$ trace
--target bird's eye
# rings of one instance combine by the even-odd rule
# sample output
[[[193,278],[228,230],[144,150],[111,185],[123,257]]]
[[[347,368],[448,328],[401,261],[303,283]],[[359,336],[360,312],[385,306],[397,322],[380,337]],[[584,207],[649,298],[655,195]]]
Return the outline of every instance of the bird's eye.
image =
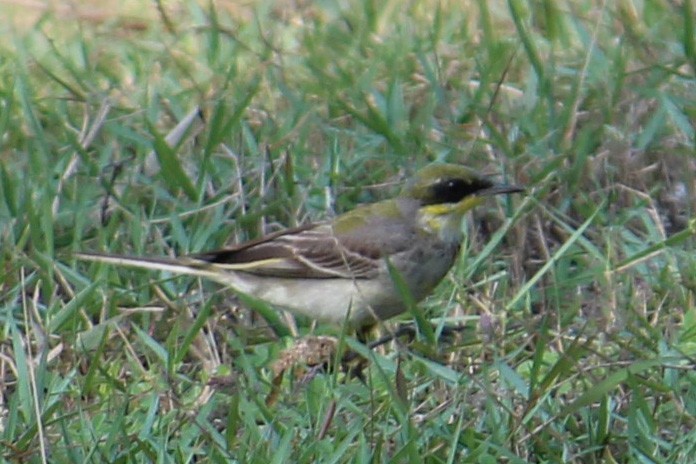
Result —
[[[434,204],[445,203],[457,203],[466,197],[491,186],[490,182],[481,179],[467,180],[459,178],[448,178],[436,182],[432,187],[432,199]]]

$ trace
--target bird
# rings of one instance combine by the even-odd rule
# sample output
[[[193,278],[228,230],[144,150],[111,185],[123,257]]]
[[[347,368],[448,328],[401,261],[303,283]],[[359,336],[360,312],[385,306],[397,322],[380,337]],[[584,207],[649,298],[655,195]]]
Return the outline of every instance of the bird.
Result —
[[[83,252],[76,253],[75,257],[82,260],[203,277],[291,312],[316,320],[340,325],[347,323],[351,329],[360,330],[399,315],[408,309],[404,293],[404,284],[412,301],[419,302],[431,293],[456,262],[463,239],[462,222],[465,214],[491,196],[524,192],[523,187],[496,182],[460,164],[434,163],[422,168],[406,182],[397,197],[373,203],[361,205],[328,221],[312,223],[277,231],[259,238],[217,250],[176,257],[146,257]],[[396,283],[395,272],[400,276],[401,284]]]

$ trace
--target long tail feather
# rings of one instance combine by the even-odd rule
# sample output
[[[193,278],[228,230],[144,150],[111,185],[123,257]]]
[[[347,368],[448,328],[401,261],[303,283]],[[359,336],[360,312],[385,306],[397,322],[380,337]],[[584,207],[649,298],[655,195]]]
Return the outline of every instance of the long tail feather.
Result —
[[[137,256],[115,255],[96,253],[75,253],[74,256],[80,260],[96,262],[100,262],[113,265],[172,272],[172,273],[201,276],[214,279],[219,276],[219,271],[214,270],[205,262],[191,258],[141,257]]]

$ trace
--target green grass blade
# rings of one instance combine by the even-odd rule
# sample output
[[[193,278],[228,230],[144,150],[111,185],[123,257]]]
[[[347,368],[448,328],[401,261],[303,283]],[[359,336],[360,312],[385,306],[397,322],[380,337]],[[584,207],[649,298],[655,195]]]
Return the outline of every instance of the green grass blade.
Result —
[[[189,177],[176,155],[175,149],[170,146],[163,137],[159,134],[154,126],[150,125],[150,132],[153,137],[153,146],[161,168],[161,175],[164,180],[172,192],[175,193],[181,190],[193,201],[198,201],[198,192],[193,181]]]

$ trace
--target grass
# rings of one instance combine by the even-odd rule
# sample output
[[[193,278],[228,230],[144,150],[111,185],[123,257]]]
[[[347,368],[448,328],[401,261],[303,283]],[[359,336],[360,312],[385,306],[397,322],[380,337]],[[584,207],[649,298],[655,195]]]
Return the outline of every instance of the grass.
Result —
[[[1,3],[6,15],[0,43],[0,457],[13,462],[689,462],[696,448],[696,333],[694,233],[696,55],[693,2],[583,0],[431,2],[208,2],[125,2],[99,8],[87,2],[42,9],[28,2]],[[207,282],[76,262],[70,255],[77,250],[163,255],[200,251],[259,236],[262,231],[328,217],[391,194],[409,173],[435,159],[458,162],[528,187],[528,195],[490,204],[472,218],[463,257],[436,293],[418,308],[440,333],[445,323],[463,326],[459,334],[395,344],[374,352],[363,383],[337,372],[286,375],[271,405],[272,365],[299,334],[341,334],[340,328],[295,321]]]

